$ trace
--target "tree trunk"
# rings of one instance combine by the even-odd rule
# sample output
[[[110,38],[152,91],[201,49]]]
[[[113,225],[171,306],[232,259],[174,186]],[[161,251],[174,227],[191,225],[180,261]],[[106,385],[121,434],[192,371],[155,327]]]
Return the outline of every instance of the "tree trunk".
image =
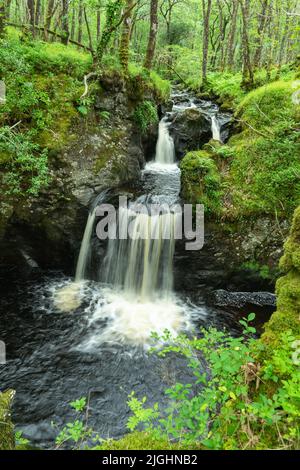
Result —
[[[32,35],[35,36],[35,0],[27,0],[27,4],[29,15],[29,20],[31,27]]]
[[[92,51],[93,51],[93,45],[91,33],[89,24],[88,20],[87,11],[86,13],[86,8],[84,5],[84,14],[85,22],[87,30],[89,41],[89,46]]]
[[[75,39],[75,33],[76,17],[76,9],[74,4],[73,3],[72,11],[71,28],[70,38],[73,40]]]
[[[256,47],[254,55],[253,64],[254,69],[258,67],[259,67],[260,64],[263,45],[263,40],[265,31],[265,27],[267,22],[268,0],[263,0],[262,2],[262,6],[259,19],[258,26],[256,42]]]
[[[83,17],[83,0],[79,0],[79,4],[78,19],[78,42],[81,43],[82,43],[82,35]]]
[[[99,40],[101,33],[101,15],[100,4],[99,7],[97,10],[97,41]]]
[[[126,74],[128,71],[129,52],[130,36],[132,21],[132,8],[135,0],[126,0],[126,9],[128,10],[128,14],[124,18],[123,22],[119,53],[121,66]]]
[[[145,61],[144,66],[149,70],[151,69],[153,61],[155,51],[158,26],[158,17],[157,13],[158,7],[158,0],[151,0],[150,13],[150,29],[147,49]]]
[[[286,7],[287,11],[285,21],[284,31],[281,38],[279,53],[278,60],[278,67],[277,71],[276,78],[280,77],[281,68],[283,60],[284,54],[285,46],[287,42],[289,34],[291,16],[288,14],[291,6],[291,2],[287,0],[287,4]]]
[[[5,8],[5,4],[4,0],[0,0],[0,38],[4,36],[5,23],[6,17],[5,12],[6,14]]]
[[[249,44],[248,31],[250,27],[249,22],[249,16],[250,0],[240,0],[241,7],[242,11],[242,37],[243,59],[243,79],[242,83],[244,87],[248,88],[253,86],[254,82],[253,70],[252,69],[250,55],[250,49]]]
[[[46,42],[48,39],[48,31],[51,27],[51,22],[54,11],[54,0],[48,0],[48,2],[46,14],[44,32],[44,38]]]
[[[41,13],[41,0],[36,0],[35,17],[35,25],[39,25]]]
[[[206,1],[202,0],[203,22],[203,37],[202,60],[202,84],[206,83],[207,79],[207,68],[208,54],[209,38],[209,34],[210,16],[211,10],[212,0],[207,0],[207,8],[206,5]]]
[[[233,3],[233,7],[231,25],[230,33],[229,34],[228,47],[227,68],[232,71],[234,67],[235,38],[236,34],[237,24],[237,19],[238,7],[239,5],[238,0],[234,0]]]
[[[62,19],[61,17],[62,25],[62,37],[63,35],[62,43],[66,45],[67,45],[69,41],[69,34],[70,36],[69,29],[69,21],[68,17],[69,9],[69,4],[68,0],[62,0]]]
[[[121,13],[123,5],[123,0],[108,0],[106,6],[106,18],[105,27],[104,27],[100,38],[97,45],[97,58],[98,66],[100,66],[102,61],[103,55],[107,48],[113,35],[117,30],[120,25],[122,24],[124,17]],[[127,14],[125,11],[125,15]]]

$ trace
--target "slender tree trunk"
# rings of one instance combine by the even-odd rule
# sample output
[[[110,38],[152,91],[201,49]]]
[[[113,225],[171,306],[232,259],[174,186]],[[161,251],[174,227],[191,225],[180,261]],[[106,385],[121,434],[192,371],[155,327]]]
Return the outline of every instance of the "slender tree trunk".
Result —
[[[263,40],[267,21],[268,1],[270,0],[263,0],[262,2],[262,6],[259,18],[258,25],[256,43],[256,47],[254,55],[253,64],[254,69],[258,67],[259,67],[260,64],[263,45]]]
[[[279,52],[278,61],[278,67],[276,77],[279,78],[280,76],[281,68],[283,60],[285,47],[286,43],[288,39],[290,26],[291,16],[289,15],[289,11],[291,6],[291,2],[288,0],[287,3],[286,7],[287,11],[285,21],[284,30],[281,39]]]
[[[236,34],[237,24],[237,16],[239,4],[238,0],[233,0],[233,7],[232,14],[231,25],[228,42],[228,51],[227,64],[227,68],[232,71],[234,67],[235,38]]]
[[[100,4],[97,10],[97,41],[99,40],[101,33],[101,15]]]
[[[158,7],[158,0],[151,0],[150,11],[150,30],[149,34],[147,50],[146,55],[144,66],[149,70],[151,69],[154,57],[156,44],[156,40],[158,28],[158,17],[157,13]]]
[[[45,21],[44,36],[45,41],[49,40],[48,39],[48,30],[51,29],[51,22],[54,11],[54,0],[48,0],[48,3],[47,8]]]
[[[130,36],[132,21],[132,8],[135,0],[126,0],[126,8],[129,13],[125,16],[123,21],[122,30],[119,53],[120,57],[120,62],[123,69],[126,74],[128,71],[129,52]]]
[[[74,4],[73,3],[72,11],[71,28],[70,38],[73,40],[75,39],[75,33],[76,17],[76,9]]]
[[[81,43],[82,43],[82,36],[83,18],[83,0],[79,0],[79,4],[78,19],[78,42]]]
[[[62,30],[63,36],[62,43],[66,45],[68,44],[70,34],[69,31],[69,21],[68,17],[69,9],[69,4],[68,0],[62,0],[62,19],[61,17],[62,23]]]
[[[254,79],[250,56],[250,49],[249,44],[248,31],[250,27],[249,20],[249,16],[250,0],[240,0],[241,7],[242,11],[242,36],[243,58],[243,86],[247,87],[252,87],[254,83]]]
[[[207,68],[208,54],[209,38],[209,34],[210,16],[211,12],[212,0],[202,0],[203,22],[204,22],[203,27],[203,37],[202,60],[202,84],[204,84],[207,80]],[[207,2],[207,6],[206,8],[206,4]]]
[[[41,11],[41,0],[36,0],[35,17],[35,25],[37,25],[38,26],[40,21]]]
[[[6,17],[5,4],[4,0],[0,0],[0,38],[4,36],[5,23]]]
[[[87,30],[89,41],[89,46],[91,50],[92,52],[93,50],[93,45],[91,33],[90,26],[88,20],[87,11],[86,13],[86,8],[84,5],[84,14],[85,22]]]
[[[35,0],[27,0],[27,4],[29,15],[29,21],[31,26],[32,34],[34,37],[35,35],[35,27],[34,29],[35,23]]]

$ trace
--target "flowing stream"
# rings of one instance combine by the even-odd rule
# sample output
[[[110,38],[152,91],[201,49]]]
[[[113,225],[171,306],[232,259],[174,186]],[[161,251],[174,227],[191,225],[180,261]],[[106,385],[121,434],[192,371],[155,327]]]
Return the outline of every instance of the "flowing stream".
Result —
[[[77,263],[75,278],[71,279],[58,272],[49,272],[27,282],[17,282],[3,296],[2,321],[5,327],[2,337],[7,346],[8,360],[0,371],[2,387],[14,387],[17,391],[13,413],[14,422],[32,442],[40,446],[52,446],[57,431],[49,424],[53,421],[60,427],[73,418],[68,403],[77,397],[90,395],[90,423],[104,438],[124,435],[129,412],[126,403],[128,394],[133,390],[149,397],[149,407],[155,402],[164,400],[164,389],[178,380],[189,381],[191,377],[184,360],[174,356],[163,358],[147,354],[147,349],[156,342],[151,333],[163,334],[166,329],[176,336],[179,332],[195,333],[200,326],[213,325],[235,331],[236,319],[226,311],[209,307],[201,294],[205,287],[193,272],[194,258],[187,253],[177,252],[175,237],[178,219],[175,208],[180,202],[180,171],[175,160],[174,142],[169,132],[168,115],[160,120],[155,156],[146,165],[141,175],[141,193],[119,209],[115,223],[116,233],[123,233],[129,227],[134,237],[125,239],[111,239],[104,243],[96,237],[95,229],[99,219],[96,210],[98,205],[109,200],[109,191],[102,192],[95,200],[88,215]],[[173,95],[174,105],[171,113],[181,112],[188,107],[203,106],[203,112],[218,119],[212,119],[212,136],[221,141],[220,122],[222,118],[213,104],[194,102],[190,95],[177,93]],[[150,210],[153,204],[163,206],[163,211],[153,214]],[[203,258],[203,268],[209,268],[207,258]],[[147,212],[138,210],[139,203]],[[195,296],[190,295],[194,283]],[[177,276],[178,265],[181,272]],[[101,255],[96,254],[99,247]]]

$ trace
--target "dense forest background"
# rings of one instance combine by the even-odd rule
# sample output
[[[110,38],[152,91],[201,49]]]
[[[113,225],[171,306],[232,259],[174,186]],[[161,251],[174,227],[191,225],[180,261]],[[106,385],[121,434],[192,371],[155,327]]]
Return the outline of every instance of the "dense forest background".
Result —
[[[138,423],[146,423],[146,433],[129,434],[115,448],[138,449],[180,448],[182,439],[184,448],[235,449],[300,449],[300,373],[298,356],[293,359],[300,336],[300,157],[299,56],[300,13],[298,0],[0,0],[0,231],[5,279],[10,273],[26,280],[28,260],[37,260],[39,265],[47,268],[70,267],[73,255],[78,254],[84,223],[80,218],[90,199],[103,190],[136,181],[145,162],[144,150],[148,140],[155,150],[160,110],[168,106],[172,85],[189,93],[201,102],[211,100],[222,113],[230,114],[230,134],[225,142],[212,139],[210,120],[207,139],[192,145],[184,151],[178,164],[181,171],[181,194],[186,202],[205,204],[206,216],[214,225],[218,247],[216,262],[234,266],[235,272],[248,275],[241,288],[249,290],[247,283],[254,275],[269,286],[276,284],[277,309],[266,324],[261,339],[253,339],[252,314],[242,320],[243,338],[228,337],[221,331],[209,330],[199,339],[177,345],[174,351],[188,357],[186,351],[202,352],[212,372],[213,381],[202,380],[202,386],[190,396],[191,384],[177,384],[167,392],[176,402],[177,421],[163,419],[157,431],[158,408],[150,409],[132,395],[129,405],[133,414],[127,427],[133,431]],[[92,435],[84,421],[78,434],[69,422],[58,439],[58,445],[75,438],[74,448]],[[204,121],[188,109],[182,114],[184,132],[189,130],[189,119],[199,132]],[[9,422],[9,436],[0,432],[0,448],[15,448],[13,425]],[[198,381],[201,365],[192,360],[189,365]],[[71,403],[76,412],[85,412],[85,400]],[[11,395],[0,395],[10,407]],[[211,270],[214,282],[220,274]],[[110,440],[101,448],[113,448]]]
[[[118,56],[123,67],[127,68],[128,61],[143,64],[148,68],[154,67],[162,72],[174,75],[195,85],[207,79],[207,72],[242,71],[245,85],[253,85],[255,72],[262,67],[270,78],[272,67],[276,66],[277,77],[283,65],[294,60],[297,54],[300,14],[297,0],[118,0],[0,0],[0,34],[3,34],[4,24],[22,28],[34,37],[49,41],[59,41],[75,45],[79,48],[89,50],[97,61],[101,62],[105,53],[107,63],[112,64]]]

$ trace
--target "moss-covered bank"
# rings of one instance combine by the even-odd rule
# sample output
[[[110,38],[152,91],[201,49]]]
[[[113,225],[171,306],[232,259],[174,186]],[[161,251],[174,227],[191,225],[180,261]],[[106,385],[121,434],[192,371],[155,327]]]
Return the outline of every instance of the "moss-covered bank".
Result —
[[[265,328],[265,332],[262,337],[263,342],[272,347],[280,345],[280,335],[282,332],[289,331],[300,340],[300,205],[295,211],[291,228],[290,235],[284,246],[284,254],[280,261],[280,267],[285,275],[278,279],[276,286],[277,302],[277,311],[271,317]]]

